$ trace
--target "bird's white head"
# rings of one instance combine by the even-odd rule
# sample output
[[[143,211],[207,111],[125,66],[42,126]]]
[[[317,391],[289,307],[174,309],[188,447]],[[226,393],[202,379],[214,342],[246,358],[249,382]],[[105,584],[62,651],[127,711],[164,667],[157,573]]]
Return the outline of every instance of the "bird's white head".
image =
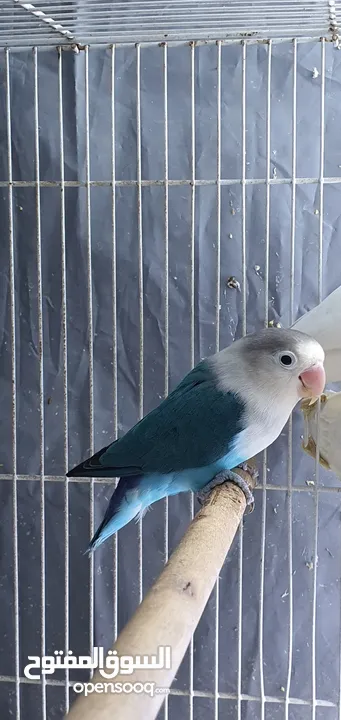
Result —
[[[280,434],[296,404],[303,398],[315,399],[323,392],[325,384],[324,352],[320,344],[314,339],[298,331],[273,328],[269,328],[254,334],[246,336],[211,358],[212,368],[221,390],[236,393],[244,404],[245,408],[244,421],[244,430],[240,435],[235,450],[240,456],[251,457],[270,445]]]
[[[324,389],[326,380],[324,366],[324,351],[321,345],[313,338],[303,333],[290,329],[268,328],[254,334],[248,335],[236,341],[228,348],[217,355],[215,365],[222,384],[231,387],[231,377],[235,379],[236,383],[235,388],[242,387],[252,395],[263,393],[274,401],[283,400],[293,408],[300,399],[307,398],[316,398],[321,395]]]
[[[241,345],[240,349],[243,357],[257,377],[276,386],[279,392],[283,389],[291,394],[295,393],[297,397],[296,402],[303,398],[315,398],[320,396],[324,389],[326,380],[324,366],[325,355],[322,346],[313,338],[298,331],[274,328],[268,328],[256,334],[247,336],[241,340]]]

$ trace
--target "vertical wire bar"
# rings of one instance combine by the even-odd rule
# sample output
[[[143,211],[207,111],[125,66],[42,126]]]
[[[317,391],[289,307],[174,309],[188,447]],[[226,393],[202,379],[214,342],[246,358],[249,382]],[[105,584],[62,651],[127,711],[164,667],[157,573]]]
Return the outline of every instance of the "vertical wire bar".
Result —
[[[270,238],[270,169],[271,147],[271,77],[272,43],[269,39],[268,44],[267,79],[266,124],[266,216],[265,239],[265,268],[264,275],[265,287],[264,310],[264,322],[266,328],[268,325],[268,304],[269,282],[269,260]],[[265,562],[266,534],[266,508],[267,496],[266,491],[267,469],[267,451],[263,452],[263,478],[262,501],[261,542],[260,581],[260,599],[259,622],[259,648],[260,680],[261,710],[260,720],[265,720],[265,701],[264,674],[264,588]]]
[[[13,591],[14,607],[15,671],[15,688],[16,720],[20,720],[21,715],[20,696],[20,656],[19,611],[19,577],[18,544],[17,473],[17,419],[16,396],[16,316],[15,279],[15,263],[13,209],[13,180],[12,155],[11,108],[10,72],[10,54],[8,48],[5,48],[6,96],[7,140],[8,195],[9,244],[10,303],[11,347],[12,412],[12,465],[13,479],[12,494],[13,542],[13,574],[14,584]]]
[[[325,40],[323,37],[321,40],[321,98],[320,121],[321,126],[320,149],[320,163],[319,184],[320,190],[319,235],[319,248],[318,271],[318,302],[321,303],[323,291],[323,223],[324,201],[324,163],[325,141]]]
[[[168,139],[168,50],[167,43],[163,44],[163,72],[164,106],[164,177],[165,183],[164,187],[165,191],[164,202],[164,227],[165,235],[164,239],[165,247],[164,269],[165,279],[165,295],[164,299],[165,305],[164,316],[165,332],[164,382],[165,386],[164,391],[164,396],[167,397],[169,390],[169,195],[168,180],[169,176]],[[164,556],[165,564],[168,560],[169,554],[169,509],[168,496],[164,501],[164,508],[165,512],[164,523]],[[168,720],[168,697],[166,694],[164,705],[164,719]]]
[[[290,260],[290,287],[289,310],[289,321],[291,326],[294,321],[294,283],[295,261],[295,237],[296,203],[296,180],[297,146],[297,42],[296,38],[293,42],[293,76],[292,99],[292,201],[291,224],[291,237]]]
[[[220,343],[220,285],[221,263],[221,41],[217,41],[217,46],[217,264],[216,287],[216,351],[218,351]],[[219,605],[220,599],[219,574],[218,576],[215,588],[215,666],[214,689],[214,719],[218,720],[219,712]]]
[[[88,342],[89,364],[89,428],[90,454],[94,454],[94,414],[93,397],[94,389],[93,385],[94,381],[93,344],[93,321],[92,298],[92,252],[91,229],[91,197],[90,174],[90,124],[89,101],[89,49],[87,45],[85,48],[85,115],[86,147],[86,212],[87,234],[87,267],[88,299]],[[90,553],[89,562],[89,637],[90,654],[92,655],[94,644],[94,556]],[[94,478],[90,478],[90,535],[92,538],[94,531]]]
[[[142,225],[142,187],[141,183],[142,177],[141,146],[141,51],[140,44],[136,43],[136,72],[137,114],[136,118],[137,136],[137,210],[138,232],[138,281],[139,303],[139,343],[140,347],[139,352],[139,418],[143,417],[144,374],[144,327],[143,284],[143,248]],[[141,514],[138,523],[138,543],[139,565],[139,602],[142,602],[143,596],[143,522]]]
[[[60,199],[61,205],[61,223],[60,227],[61,237],[61,278],[62,300],[62,340],[63,374],[64,434],[64,471],[67,472],[68,468],[68,386],[67,363],[67,300],[66,277],[66,241],[65,218],[65,192],[64,157],[64,128],[63,105],[63,82],[62,75],[63,71],[62,56],[62,49],[58,47],[58,80],[59,114],[60,152],[60,172],[61,186],[60,184],[61,195]],[[69,650],[69,503],[68,480],[65,476],[64,489],[64,542],[65,546],[64,565],[65,588],[64,607],[65,624],[64,643],[65,648],[64,651],[66,657]],[[67,713],[69,709],[69,669],[65,668],[65,712]]]
[[[293,558],[292,535],[293,516],[292,511],[292,485],[293,475],[292,436],[293,432],[292,423],[292,416],[290,416],[288,431],[288,601],[289,607],[288,648],[288,662],[287,679],[285,693],[285,720],[289,720],[290,693],[292,670],[293,644]],[[293,324],[294,318],[294,286],[295,264],[295,231],[296,209],[296,166],[297,132],[297,40],[293,40],[293,76],[292,99],[292,187],[291,210],[291,236],[290,259],[290,287],[289,310],[289,328]]]
[[[168,152],[168,50],[167,43],[163,44],[163,73],[164,95],[164,174],[165,186],[164,209],[165,235],[165,316],[164,320],[165,324],[165,369],[164,367],[165,398],[168,394],[169,382],[169,280],[168,276],[169,272],[169,192],[168,184],[169,174],[168,168],[169,164]],[[168,558],[168,548],[167,550],[167,560]]]
[[[220,335],[220,285],[221,263],[221,41],[217,41],[217,259],[216,282],[216,342],[215,340],[216,351],[219,351]]]
[[[39,128],[38,70],[38,52],[36,46],[33,50],[34,66],[34,127],[36,200],[36,218],[37,264],[37,289],[38,311],[38,333],[39,355],[39,413],[40,447],[40,503],[41,563],[41,657],[45,656],[46,638],[45,595],[45,584],[46,580],[45,565],[45,497],[44,474],[44,370],[43,341],[42,274],[41,225],[40,169]],[[42,700],[42,719],[46,720],[46,679],[43,675],[41,680]]]
[[[195,43],[192,42],[190,48],[190,60],[191,68],[190,72],[191,78],[190,82],[191,104],[191,228],[190,251],[190,296],[191,300],[190,311],[190,348],[191,368],[193,368],[195,363],[195,173],[195,164],[196,160],[195,149]],[[189,647],[189,720],[193,720],[194,716],[193,696],[194,684],[194,640],[192,635]],[[190,514],[192,520],[194,517],[194,493],[190,492]]]
[[[169,207],[168,168],[168,52],[167,43],[163,44],[163,71],[164,93],[164,172],[165,186],[164,207],[165,251],[165,256],[164,260],[165,264],[164,270],[165,274],[165,308],[164,312],[165,334],[164,382],[164,396],[167,397],[169,389]],[[168,562],[168,499],[166,496],[165,501],[165,529],[164,546],[165,562]]]
[[[190,263],[191,267],[190,282],[191,305],[190,312],[190,343],[191,365],[193,369],[195,362],[195,200],[196,196],[195,189],[195,180],[196,170],[195,166],[196,160],[196,154],[195,113],[195,44],[193,41],[190,46],[191,66],[191,155],[191,244]]]
[[[242,193],[242,288],[242,334],[246,335],[246,182],[245,184],[246,176],[246,44],[244,40],[242,43],[242,121],[241,125],[242,131],[242,185],[241,189]],[[238,645],[237,668],[237,720],[242,720],[242,708],[241,704],[242,682],[242,629],[243,615],[242,611],[243,601],[243,523],[241,522],[239,528],[239,552],[238,560],[239,576],[238,581],[239,585],[238,592]]]
[[[111,124],[112,160],[111,171],[112,193],[112,317],[112,327],[113,347],[112,352],[113,374],[113,409],[114,415],[113,419],[114,433],[114,438],[117,439],[118,433],[118,392],[117,339],[117,256],[116,233],[116,167],[115,144],[115,44],[111,49]],[[115,533],[113,539],[113,624],[114,641],[118,634],[118,533]],[[117,478],[115,482],[115,487],[117,487]]]
[[[269,287],[269,262],[270,240],[270,182],[271,138],[271,73],[272,51],[272,41],[269,39],[268,44],[267,80],[267,99],[266,103],[267,107],[266,114],[267,114],[266,129],[266,226],[265,230],[266,236],[265,241],[265,267],[264,276],[265,280],[264,319],[265,327],[268,327],[268,309]]]
[[[245,41],[242,41],[242,180],[241,184],[242,202],[242,309],[242,334],[246,335],[246,45]]]
[[[316,638],[317,594],[317,575],[318,553],[318,537],[319,503],[318,489],[319,481],[319,429],[320,399],[318,403],[317,428],[315,470],[314,504],[315,508],[314,526],[313,589],[312,636],[312,720],[316,720]],[[319,183],[320,196],[319,211],[319,244],[318,267],[318,304],[322,301],[323,244],[323,223],[324,201],[324,161],[325,131],[325,40],[321,38],[321,89],[320,112],[320,127],[321,131],[320,140],[320,160]]]

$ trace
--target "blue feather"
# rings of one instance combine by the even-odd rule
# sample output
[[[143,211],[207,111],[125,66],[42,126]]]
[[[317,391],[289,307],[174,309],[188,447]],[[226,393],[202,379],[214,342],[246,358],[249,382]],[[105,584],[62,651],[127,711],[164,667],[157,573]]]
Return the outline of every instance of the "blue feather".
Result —
[[[153,503],[164,497],[191,490],[196,492],[202,489],[220,470],[233,468],[249,456],[239,458],[238,438],[245,426],[245,404],[237,394],[221,390],[218,386],[212,368],[206,361],[201,361],[166,399],[121,438],[104,448],[69,472],[67,476],[90,477],[121,477],[104,517],[89,546],[90,552]]]
[[[230,451],[231,445],[237,434],[245,428],[245,404],[235,393],[225,392],[218,388],[215,377],[206,360],[193,369],[169,396],[122,437],[79,465],[68,473],[68,477],[118,477],[150,473],[170,474],[177,471],[210,465]]]
[[[117,488],[113,494],[102,522],[96,532],[89,545],[88,552],[92,552],[106,540],[134,518],[143,513],[152,504],[163,498],[189,491],[197,492],[203,488],[222,470],[231,469],[247,459],[247,451],[244,456],[238,456],[234,450],[216,462],[206,467],[191,469],[166,475],[148,474],[148,475],[124,477],[120,479]]]

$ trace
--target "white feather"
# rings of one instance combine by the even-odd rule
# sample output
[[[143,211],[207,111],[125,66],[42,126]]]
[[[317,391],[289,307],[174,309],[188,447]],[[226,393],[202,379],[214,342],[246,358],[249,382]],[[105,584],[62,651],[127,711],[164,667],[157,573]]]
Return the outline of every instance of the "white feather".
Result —
[[[316,452],[317,434],[317,427],[319,423],[319,442],[320,462],[325,466],[329,466],[329,469],[335,473],[341,478],[341,393],[329,392],[322,396],[320,411],[320,418],[318,424],[318,402],[313,406],[309,406],[305,401],[302,405],[305,427],[304,449],[314,457]]]

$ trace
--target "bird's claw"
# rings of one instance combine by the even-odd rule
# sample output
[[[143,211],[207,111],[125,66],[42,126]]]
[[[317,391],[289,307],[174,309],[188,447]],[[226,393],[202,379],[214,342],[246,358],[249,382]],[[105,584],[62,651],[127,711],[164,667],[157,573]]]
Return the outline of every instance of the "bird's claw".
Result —
[[[246,514],[253,512],[255,503],[253,494],[248,484],[237,474],[238,479],[240,479],[242,484],[239,485],[244,492],[247,501]],[[259,476],[259,471],[255,466],[250,464],[246,462],[238,466],[246,473],[250,476],[256,486]],[[245,492],[244,487],[244,482],[247,488],[247,492]]]
[[[229,478],[223,473],[219,473],[200,491],[195,494],[201,507],[205,502],[208,496],[213,489],[218,486],[225,483]]]
[[[246,500],[247,512],[248,514],[252,512],[254,508],[254,496],[247,482],[238,474],[230,471],[223,471],[216,475],[197,495],[200,505],[203,505],[209,493],[216,487],[227,482],[231,482],[239,487],[244,493]],[[258,478],[258,471],[253,468],[246,463],[242,465],[238,466],[245,472],[249,473],[254,479]]]

